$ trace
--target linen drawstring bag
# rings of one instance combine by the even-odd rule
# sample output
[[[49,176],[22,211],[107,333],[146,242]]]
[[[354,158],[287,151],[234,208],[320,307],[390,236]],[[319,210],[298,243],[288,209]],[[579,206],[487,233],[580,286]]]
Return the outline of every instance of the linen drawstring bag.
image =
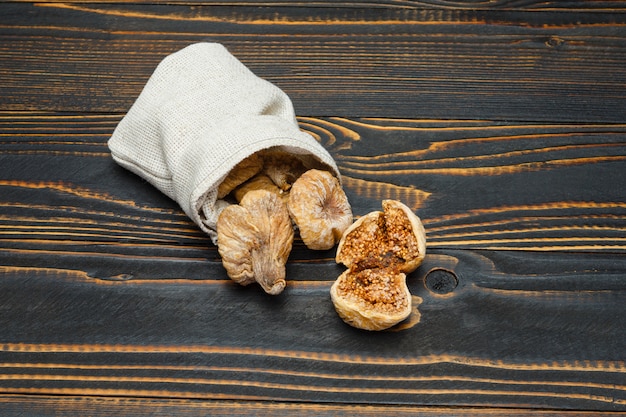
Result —
[[[230,202],[217,198],[217,188],[227,175],[239,162],[258,151],[276,147],[302,159],[311,168],[327,169],[340,178],[336,164],[328,152],[310,135],[299,129],[292,103],[286,94],[276,86],[254,74],[219,43],[196,43],[168,56],[159,64],[134,103],[114,131],[108,143],[113,158],[118,164],[139,175],[178,203],[188,216],[217,243],[216,223],[220,213]]]

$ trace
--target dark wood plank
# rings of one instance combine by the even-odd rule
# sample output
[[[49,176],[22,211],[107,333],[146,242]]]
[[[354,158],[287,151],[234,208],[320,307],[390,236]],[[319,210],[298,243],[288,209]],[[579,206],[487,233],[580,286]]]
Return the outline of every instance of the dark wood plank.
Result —
[[[2,3],[0,75],[5,81],[0,87],[1,108],[14,111],[126,112],[156,66],[165,56],[191,43],[208,40],[224,43],[237,57],[259,75],[279,85],[293,98],[298,114],[320,116],[473,119],[567,122],[622,122],[626,93],[626,13],[613,11],[589,13],[564,9],[553,11],[440,9],[368,8],[255,7],[80,3]]]
[[[271,2],[259,0],[248,0],[244,2],[235,0],[219,1],[195,0],[191,2],[187,0],[139,0],[132,2],[138,4],[174,4],[178,3],[217,6],[225,6],[257,5],[261,7],[275,6],[306,8],[361,8],[365,7],[376,9],[396,8],[401,9],[444,9],[496,10],[543,11],[547,10],[568,11],[572,10],[589,12],[600,11],[624,11],[624,3],[620,0],[610,0],[606,1],[590,0],[573,1],[568,0],[550,1],[526,0],[493,0],[486,2],[475,2],[440,0],[419,1],[407,0],[390,0],[382,1],[370,0],[348,1],[339,2],[328,0],[317,0],[313,2],[301,2],[290,0],[275,0]],[[106,3],[128,3],[128,0],[107,0]],[[71,3],[93,3],[93,0],[78,0]],[[30,0],[4,0],[4,2],[30,2]],[[63,0],[48,0],[47,3],[63,3]]]
[[[626,123],[626,8],[617,1],[369,2],[238,2],[91,1],[0,2],[0,272],[0,415],[293,415],[520,415],[611,415],[626,412],[626,257]],[[336,159],[356,216],[379,208],[381,198],[401,199],[422,217],[428,233],[428,255],[422,267],[407,277],[416,307],[409,320],[386,332],[371,333],[355,330],[338,319],[328,295],[331,283],[344,269],[334,263],[334,251],[310,252],[297,239],[287,267],[288,287],[284,294],[271,298],[256,287],[243,288],[228,280],[215,248],[170,199],[112,162],[105,142],[160,60],[172,52],[196,41],[221,41],[253,71],[283,88],[293,98],[302,128],[317,137]]]
[[[393,331],[369,334],[346,326],[334,312],[327,291],[342,269],[333,262],[334,251],[310,252],[298,241],[288,264],[288,289],[280,297],[270,298],[257,288],[241,288],[227,279],[215,249],[171,201],[136,176],[112,163],[105,142],[120,116],[4,113],[0,119],[0,351],[0,392],[4,394],[153,398],[157,399],[295,401],[323,403],[544,408],[580,410],[626,410],[626,326],[624,241],[626,210],[623,197],[625,125],[516,124],[488,122],[300,117],[301,127],[317,136],[338,161],[357,216],[378,207],[382,198],[405,200],[424,220],[429,236],[429,254],[423,266],[408,278],[419,311]]]
[[[324,403],[402,404],[552,408],[580,410],[626,410],[625,362],[626,307],[622,301],[626,293],[623,277],[626,259],[609,255],[526,254],[520,255],[494,252],[434,251],[409,279],[409,287],[419,306],[407,323],[391,331],[372,334],[347,327],[336,315],[329,298],[329,286],[341,269],[330,264],[308,265],[306,271],[316,281],[292,281],[283,295],[270,298],[254,288],[243,289],[234,283],[186,279],[106,281],[92,279],[83,272],[52,268],[0,267],[0,322],[4,338],[0,346],[0,393],[15,394],[237,400],[306,401]],[[427,290],[424,283],[433,269],[455,274],[459,284],[445,295]]]
[[[488,122],[326,118],[300,117],[301,127],[318,138],[335,158],[343,174],[344,185],[357,216],[379,209],[382,198],[393,198],[405,202],[421,216],[427,229],[429,248],[476,249],[591,251],[625,253],[626,205],[622,186],[626,180],[626,125],[507,124]],[[141,179],[113,163],[105,143],[121,116],[94,115],[88,116],[53,114],[31,115],[0,113],[0,235],[5,249],[0,256],[6,265],[47,267],[51,261],[61,268],[78,268],[102,277],[116,276],[143,265],[148,276],[176,277],[179,266],[175,261],[185,261],[188,275],[207,277],[206,260],[219,264],[219,256],[211,243],[183,213],[177,205]],[[291,261],[307,263],[310,258],[329,260],[335,256],[331,251],[312,254],[297,240]]]
[[[82,397],[75,398],[35,396],[2,396],[0,400],[0,409],[5,417],[21,417],[33,415],[43,417],[62,416],[109,416],[113,415],[140,416],[148,414],[155,417],[168,416],[188,417],[209,415],[214,416],[268,416],[275,417],[299,415],[305,417],[332,417],[342,415],[358,417],[387,415],[392,412],[394,416],[437,417],[478,416],[498,417],[502,416],[511,417],[531,416],[544,417],[584,417],[597,416],[597,413],[583,411],[507,409],[465,408],[456,407],[452,408],[428,407],[327,404],[258,402],[244,401],[212,401],[122,398]],[[603,417],[624,416],[621,412],[603,412]]]

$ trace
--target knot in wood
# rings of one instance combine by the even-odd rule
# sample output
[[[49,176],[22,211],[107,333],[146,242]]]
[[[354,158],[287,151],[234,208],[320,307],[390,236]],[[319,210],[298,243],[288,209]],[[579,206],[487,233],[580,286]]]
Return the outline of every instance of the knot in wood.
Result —
[[[450,293],[458,286],[458,279],[453,272],[442,268],[435,268],[428,272],[425,279],[425,284],[428,290],[436,294],[442,295]]]

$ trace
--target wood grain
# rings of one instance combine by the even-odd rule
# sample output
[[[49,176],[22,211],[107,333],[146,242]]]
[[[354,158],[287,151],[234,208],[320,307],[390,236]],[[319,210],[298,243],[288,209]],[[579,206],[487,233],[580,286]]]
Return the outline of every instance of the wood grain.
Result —
[[[254,5],[260,7],[270,7],[317,8],[360,8],[364,7],[378,9],[442,9],[451,10],[456,9],[485,10],[546,11],[582,11],[586,12],[601,11],[624,11],[624,5],[622,1],[618,0],[599,1],[595,0],[572,1],[566,0],[555,2],[556,1],[518,0],[464,1],[436,0],[419,1],[395,0],[378,1],[368,0],[339,2],[327,0],[317,0],[313,2],[299,2],[291,0],[276,0],[269,2],[258,0],[248,0],[244,2],[233,0],[214,2],[216,1],[195,1],[194,4],[216,6],[247,6]],[[153,4],[165,3],[169,4],[182,2],[178,0],[158,1],[146,1],[140,0],[132,3],[140,4],[144,3]],[[106,3],[127,3],[127,0],[110,0]],[[76,0],[71,3],[94,3],[90,0]],[[60,0],[48,0],[47,3],[65,3]],[[5,2],[27,2],[27,0],[5,0]]]
[[[87,1],[59,2],[0,1],[0,330],[0,414],[8,416],[98,415],[381,415],[608,416],[626,413],[626,194],[626,8],[619,1],[497,1],[273,2]],[[280,86],[293,99],[301,128],[315,137],[335,158],[356,217],[380,208],[382,198],[402,200],[422,218],[428,235],[428,253],[423,265],[407,277],[415,308],[410,319],[387,331],[371,333],[354,329],[341,322],[329,299],[329,287],[344,268],[334,263],[334,251],[311,252],[297,238],[287,266],[288,289],[281,296],[268,297],[257,286],[241,287],[228,280],[215,247],[182,212],[175,202],[112,161],[106,142],[158,63],[168,54],[196,41],[221,42],[254,72]]]
[[[626,207],[622,185],[626,179],[626,125],[507,124],[484,122],[326,118],[301,117],[301,127],[315,136],[332,153],[344,176],[344,185],[357,216],[379,209],[382,198],[400,199],[417,212],[426,224],[429,248],[474,249],[596,251],[625,253]],[[46,266],[53,258],[59,267],[73,269],[80,264],[92,274],[108,277],[125,273],[125,265],[153,265],[145,275],[176,276],[179,266],[171,261],[187,262],[187,272],[198,277],[206,276],[206,260],[219,264],[219,254],[208,240],[174,203],[138,177],[116,166],[105,144],[120,116],[41,115],[28,117],[7,113],[0,115],[0,161],[3,167],[0,188],[0,231],[5,247],[0,257],[8,265],[20,261],[23,266]],[[333,253],[311,254],[298,239],[291,260],[307,264],[311,259],[332,260]],[[65,256],[58,260],[59,250]]]
[[[6,417],[22,416],[29,413],[43,417],[62,415],[68,416],[77,415],[108,416],[121,413],[130,416],[138,416],[145,415],[148,409],[151,416],[173,416],[223,415],[288,416],[296,415],[321,417],[342,415],[357,416],[378,416],[392,412],[396,416],[438,417],[466,416],[502,416],[513,417],[528,416],[551,417],[559,416],[574,417],[587,417],[597,415],[592,412],[559,410],[559,411],[517,409],[507,409],[420,407],[406,406],[392,406],[329,404],[219,401],[175,400],[124,398],[115,399],[96,397],[72,398],[62,397],[16,396],[0,397],[0,409]],[[601,414],[608,417],[624,415],[618,412],[606,412]]]
[[[327,291],[342,268],[334,264],[332,251],[311,253],[298,241],[288,264],[288,291],[278,298],[266,298],[258,288],[241,288],[227,279],[215,249],[175,204],[139,178],[113,164],[105,143],[119,116],[46,114],[25,116],[6,113],[0,118],[2,179],[0,183],[1,291],[0,391],[6,394],[152,398],[156,399],[298,401],[353,403],[557,408],[595,410],[626,410],[624,320],[624,279],[624,238],[626,207],[621,195],[625,148],[623,125],[506,124],[489,122],[301,117],[299,123],[329,149],[344,173],[346,189],[358,216],[378,207],[382,198],[400,198],[423,217],[429,236],[429,254],[423,266],[409,278],[412,293],[421,298],[419,322],[380,334],[369,334],[346,327],[333,310]],[[455,274],[459,286],[444,296],[426,287],[428,273],[443,270]],[[568,178],[565,189],[553,189],[558,178]],[[258,318],[263,318],[263,332],[258,332]],[[532,190],[531,180],[544,186]],[[570,181],[577,174],[582,182]]]
[[[605,255],[588,256],[582,263],[577,255],[527,256],[520,258],[500,253],[449,252],[431,255],[409,282],[412,293],[422,298],[420,324],[403,330],[372,334],[348,328],[334,313],[327,293],[337,269],[329,264],[306,269],[324,280],[292,282],[283,296],[264,300],[256,289],[243,289],[230,282],[192,281],[183,279],[164,281],[100,281],[74,271],[9,267],[2,268],[2,329],[0,391],[7,394],[68,395],[244,400],[302,400],[340,403],[523,406],[599,410],[626,410],[625,362],[619,352],[624,352],[624,321],[608,319],[624,316],[624,284],[619,272],[625,267],[624,260]],[[455,272],[460,284],[450,296],[442,297],[423,288],[424,276],[432,269],[444,266]],[[528,264],[524,271],[511,280],[510,269],[521,258]],[[580,271],[580,266],[593,262],[595,271]],[[263,317],[263,332],[258,332],[256,318]],[[538,277],[550,273],[550,282]],[[567,265],[557,272],[554,264]]]
[[[298,114],[318,116],[474,119],[565,122],[622,122],[626,84],[625,46],[626,14],[611,11],[590,13],[566,10],[526,11],[447,9],[408,9],[392,7],[317,8],[314,13],[303,7],[252,7],[101,3],[43,3],[4,3],[0,27],[1,76],[5,81],[0,87],[3,109],[14,111],[126,112],[155,68],[164,57],[196,41],[221,42],[257,74],[281,86],[293,100]]]

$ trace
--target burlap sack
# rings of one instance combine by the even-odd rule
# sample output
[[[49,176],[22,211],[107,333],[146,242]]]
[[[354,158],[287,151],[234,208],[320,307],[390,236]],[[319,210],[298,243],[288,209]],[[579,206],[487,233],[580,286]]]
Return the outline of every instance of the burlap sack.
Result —
[[[219,213],[230,203],[217,199],[217,187],[236,164],[257,151],[277,146],[296,155],[302,155],[309,163],[329,170],[339,177],[337,166],[330,155],[313,137],[299,129],[291,102],[285,93],[274,85],[256,76],[221,45],[212,43],[197,43],[189,46],[165,58],[158,66],[134,104],[116,128],[108,143],[113,157],[117,163],[142,177],[178,203],[189,217],[216,242],[216,224]]]

